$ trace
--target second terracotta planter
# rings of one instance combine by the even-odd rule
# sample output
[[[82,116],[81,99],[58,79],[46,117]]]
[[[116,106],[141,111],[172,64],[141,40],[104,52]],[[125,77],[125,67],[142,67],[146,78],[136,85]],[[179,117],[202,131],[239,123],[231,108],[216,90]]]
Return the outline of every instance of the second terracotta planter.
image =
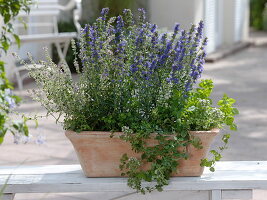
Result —
[[[110,138],[110,132],[92,131],[86,131],[78,133],[71,131],[66,131],[65,133],[72,143],[79,159],[82,168],[84,173],[88,177],[121,177],[121,172],[119,168],[121,156],[125,153],[130,157],[140,157],[140,155],[134,152],[131,148],[130,144],[120,139],[119,136],[124,133],[114,133],[114,137]],[[190,134],[195,137],[197,137],[201,140],[203,148],[201,149],[197,149],[191,145],[187,146],[187,150],[190,156],[188,160],[181,160],[178,168],[177,169],[177,173],[174,173],[173,176],[199,176],[203,173],[204,167],[200,166],[201,159],[205,158],[208,151],[211,143],[216,135],[217,135],[220,130],[216,129],[211,131],[191,131]]]

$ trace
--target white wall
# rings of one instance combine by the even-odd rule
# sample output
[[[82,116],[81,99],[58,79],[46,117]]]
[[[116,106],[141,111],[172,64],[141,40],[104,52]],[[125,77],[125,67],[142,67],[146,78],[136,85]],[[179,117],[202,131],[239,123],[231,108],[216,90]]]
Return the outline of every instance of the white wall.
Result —
[[[161,1],[163,0],[150,0],[149,3],[150,19],[152,23],[156,23],[160,27],[165,27],[169,30],[172,30],[174,25],[176,22],[180,23],[183,29],[187,29],[190,28],[191,24],[198,24],[200,20],[204,20],[205,28],[204,33],[209,39],[208,45],[206,49],[208,53],[213,52],[221,43],[221,29],[218,25],[221,19],[219,15],[218,9],[221,3],[221,0],[169,0]]]
[[[235,30],[235,34],[234,41],[237,42],[244,40],[248,38],[249,18],[249,0],[235,0],[235,25],[234,23]]]
[[[224,28],[223,33],[223,44],[226,45],[230,45],[236,42],[238,42],[243,41],[248,39],[249,31],[249,0],[225,0],[223,1],[224,11],[224,19],[223,24]]]
[[[207,48],[207,52],[209,53],[213,52],[221,46],[233,45],[236,42],[243,41],[248,38],[249,28],[249,0],[149,0],[149,7],[150,19],[152,23],[156,23],[160,27],[165,27],[171,30],[176,22],[180,23],[183,29],[188,29],[191,23],[197,24],[203,18],[205,25],[205,33],[209,40]]]
[[[223,20],[223,0],[205,0],[204,3],[204,11],[203,9],[204,15],[204,21],[205,27],[204,29],[205,35],[208,39],[208,44],[206,49],[207,53],[211,53],[215,51],[222,43]]]
[[[166,27],[170,30],[172,30],[175,24],[176,23],[180,23],[182,28],[184,29],[188,29],[189,28],[191,23],[195,23],[195,19],[196,13],[200,19],[202,15],[201,12],[196,11],[196,1],[203,1],[201,0],[149,0],[149,4],[148,4],[150,16],[150,19],[152,23],[156,23],[160,28]]]

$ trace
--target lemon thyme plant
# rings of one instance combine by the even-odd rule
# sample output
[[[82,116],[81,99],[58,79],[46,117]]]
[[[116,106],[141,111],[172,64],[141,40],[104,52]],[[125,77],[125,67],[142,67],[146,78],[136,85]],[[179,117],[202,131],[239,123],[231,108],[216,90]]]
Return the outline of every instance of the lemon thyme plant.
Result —
[[[42,62],[45,68],[32,70],[30,74],[36,81],[40,89],[34,91],[35,97],[47,109],[49,114],[57,113],[64,118],[63,124],[65,129],[73,130],[77,132],[84,131],[120,131],[124,132],[121,139],[130,142],[133,150],[141,154],[141,159],[131,158],[126,154],[122,156],[120,167],[123,175],[128,175],[128,185],[142,193],[149,192],[155,189],[161,191],[163,186],[167,185],[171,173],[175,171],[179,165],[179,160],[188,158],[188,152],[177,150],[192,144],[197,148],[202,148],[201,143],[197,138],[192,138],[187,132],[197,130],[210,130],[214,128],[222,128],[226,125],[235,131],[234,116],[239,112],[233,106],[234,100],[225,95],[218,103],[219,107],[214,107],[209,97],[213,88],[212,80],[202,80],[197,86],[197,80],[201,77],[204,61],[206,55],[204,49],[208,39],[203,38],[203,22],[201,21],[197,26],[193,25],[189,31],[181,30],[179,24],[176,24],[173,33],[169,38],[167,34],[159,34],[156,25],[146,21],[144,9],[139,9],[140,14],[138,20],[134,20],[131,10],[125,9],[122,16],[107,18],[108,9],[106,8],[101,11],[101,16],[91,25],[87,25],[82,29],[79,44],[80,51],[76,53],[82,62],[82,67],[75,62],[78,74],[78,81],[73,81],[70,71],[66,65],[56,66],[48,56],[47,62]],[[221,151],[225,149],[229,138],[229,133],[222,137],[224,144],[218,151],[212,149],[213,159],[203,159],[201,165],[210,167],[213,172],[215,162],[221,159]],[[152,137],[159,142],[156,146],[147,145],[146,141]],[[144,171],[139,168],[144,163],[150,163],[150,169]],[[143,185],[143,180],[155,183],[147,187]],[[74,43],[72,48],[76,49]]]

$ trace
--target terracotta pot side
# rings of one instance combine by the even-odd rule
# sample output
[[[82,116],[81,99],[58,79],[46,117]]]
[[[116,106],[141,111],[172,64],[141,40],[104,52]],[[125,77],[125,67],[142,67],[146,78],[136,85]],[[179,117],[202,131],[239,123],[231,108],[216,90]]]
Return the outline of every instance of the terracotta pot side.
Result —
[[[125,153],[130,157],[135,157],[140,158],[140,154],[135,153],[131,148],[130,144],[120,139],[119,136],[124,134],[120,132],[114,133],[114,137],[110,138],[110,132],[95,131],[86,131],[79,133],[71,131],[66,131],[65,133],[73,145],[79,160],[85,176],[90,177],[121,177],[121,172],[119,168],[121,156]],[[186,148],[190,156],[188,160],[180,160],[180,164],[178,168],[177,167],[177,172],[172,174],[172,176],[201,176],[203,172],[204,168],[200,166],[201,159],[205,158],[211,144],[215,136],[218,134],[219,130],[218,129],[210,131],[191,131],[190,134],[195,137],[197,137],[201,140],[203,148],[201,149],[197,149],[190,145]],[[145,169],[149,167],[148,164],[142,168]]]

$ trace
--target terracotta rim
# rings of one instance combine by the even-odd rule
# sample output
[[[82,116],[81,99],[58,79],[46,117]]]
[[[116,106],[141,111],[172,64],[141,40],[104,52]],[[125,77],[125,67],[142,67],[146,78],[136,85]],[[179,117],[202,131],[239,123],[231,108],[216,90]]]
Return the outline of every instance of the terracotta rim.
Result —
[[[110,137],[112,133],[107,131],[83,131],[79,133],[78,133],[74,131],[68,130],[65,132],[66,136],[71,137],[71,135],[76,134],[78,136],[96,137]],[[201,134],[208,134],[206,133],[214,134],[218,134],[220,130],[221,129],[213,129],[209,131],[190,131],[188,132],[194,135]],[[113,134],[113,138],[118,138],[123,135],[123,132],[114,132]],[[171,136],[173,135],[168,135]]]
[[[207,131],[189,131],[189,133],[197,134],[210,133],[219,133],[220,129],[216,129],[218,128]]]
[[[74,131],[68,130],[64,133],[68,136],[72,136],[70,135],[76,134],[78,136],[97,137],[110,137],[112,133],[111,132],[103,131],[83,131],[78,133]],[[121,132],[114,132],[113,135],[113,137],[117,138],[118,137],[124,134]]]

